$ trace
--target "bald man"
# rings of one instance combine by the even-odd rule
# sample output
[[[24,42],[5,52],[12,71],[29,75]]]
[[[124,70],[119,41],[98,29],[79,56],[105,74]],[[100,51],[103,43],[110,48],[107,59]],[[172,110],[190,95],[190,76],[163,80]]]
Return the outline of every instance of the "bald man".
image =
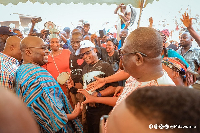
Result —
[[[39,133],[39,129],[36,123],[36,122],[31,114],[31,113],[23,102],[15,95],[11,92],[7,90],[2,87],[0,87],[0,132],[3,133]]]
[[[1,85],[7,88],[11,89],[13,84],[13,78],[16,71],[19,66],[19,61],[21,61],[22,57],[20,49],[20,43],[21,39],[16,36],[11,36],[6,40],[6,44],[4,49],[3,52],[0,52],[0,70],[1,75],[0,76],[0,85]]]
[[[76,132],[78,133],[83,132],[80,122],[77,117],[81,111],[81,108],[79,103],[76,105],[74,111],[72,108],[67,98],[61,88],[57,82],[46,69],[42,68],[41,66],[48,62],[48,56],[49,52],[47,48],[42,39],[34,36],[30,36],[25,38],[21,41],[20,48],[22,52],[23,64],[17,69],[14,81],[14,90],[18,96],[20,96],[22,99],[32,111],[42,133],[47,132],[53,133],[54,132]]]

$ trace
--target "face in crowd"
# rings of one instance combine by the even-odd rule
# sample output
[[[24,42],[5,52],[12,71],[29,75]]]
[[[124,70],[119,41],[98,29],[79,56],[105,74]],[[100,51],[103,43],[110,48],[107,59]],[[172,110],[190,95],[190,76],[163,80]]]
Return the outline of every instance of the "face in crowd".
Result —
[[[40,66],[41,66],[47,63],[48,61],[48,56],[49,52],[47,48],[47,46],[42,39],[34,36],[30,36],[25,38],[21,41],[21,48],[20,48],[22,52],[22,56],[24,60],[25,63],[29,63],[38,64]]]
[[[90,25],[89,24],[85,24],[83,27],[85,33],[88,33],[90,29]]]
[[[192,40],[193,40],[189,33],[186,32],[182,34],[180,40],[180,44],[182,47],[186,47],[192,44]]]
[[[72,34],[71,43],[71,45],[74,50],[78,50],[80,47],[80,43],[83,39],[82,34],[78,32],[76,32]]]
[[[53,51],[58,51],[60,47],[59,39],[57,38],[54,38],[50,39],[50,49]]]
[[[80,55],[84,61],[88,64],[94,64],[96,62],[97,58],[97,53],[95,52],[97,52],[95,48],[90,47],[88,48],[82,48],[80,51]]]
[[[115,47],[114,43],[111,41],[107,41],[106,45],[106,49],[107,53],[110,53],[114,51]]]

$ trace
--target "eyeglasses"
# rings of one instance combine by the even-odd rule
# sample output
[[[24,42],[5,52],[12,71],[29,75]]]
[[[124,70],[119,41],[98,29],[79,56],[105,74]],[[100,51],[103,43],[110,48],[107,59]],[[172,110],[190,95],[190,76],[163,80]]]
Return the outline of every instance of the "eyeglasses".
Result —
[[[86,53],[79,54],[80,58],[83,58],[85,54],[88,55],[90,54],[90,51],[91,51],[95,48],[90,49],[90,50],[85,52]]]
[[[45,50],[49,48],[48,47],[47,45],[43,45],[42,47],[27,47],[30,48],[34,48],[41,49]]]
[[[119,56],[121,58],[125,55],[133,54],[140,53],[142,56],[147,57],[147,55],[141,52],[137,51],[128,53],[124,53],[124,55],[121,50],[121,49],[118,50]]]

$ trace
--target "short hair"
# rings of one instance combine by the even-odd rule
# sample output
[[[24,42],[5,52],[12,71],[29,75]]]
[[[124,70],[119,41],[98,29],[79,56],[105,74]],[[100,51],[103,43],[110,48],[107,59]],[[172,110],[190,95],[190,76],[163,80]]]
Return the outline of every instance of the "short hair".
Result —
[[[71,37],[73,36],[77,36],[75,35],[80,36],[83,38],[82,34],[79,32],[73,32]]]
[[[128,45],[128,47],[132,53],[133,51],[133,50],[141,52],[145,54],[149,57],[154,58],[160,56],[162,52],[163,47],[162,40],[162,39],[158,31],[152,28],[148,27],[140,27],[130,33],[130,35],[126,38],[126,42]]]
[[[114,42],[112,43],[116,46],[118,46],[119,43],[118,42],[116,38],[110,38],[105,41],[107,42],[109,41]]]
[[[140,88],[132,92],[125,100],[126,106],[131,113],[137,117],[140,117],[144,119],[148,119],[152,123],[156,122],[158,125],[161,124],[188,126],[195,126],[197,127],[193,129],[189,128],[185,128],[182,130],[177,129],[179,128],[172,129],[177,133],[199,133],[200,125],[200,116],[199,118],[200,110],[200,91],[198,90],[193,89],[181,86],[149,86],[141,88]]]

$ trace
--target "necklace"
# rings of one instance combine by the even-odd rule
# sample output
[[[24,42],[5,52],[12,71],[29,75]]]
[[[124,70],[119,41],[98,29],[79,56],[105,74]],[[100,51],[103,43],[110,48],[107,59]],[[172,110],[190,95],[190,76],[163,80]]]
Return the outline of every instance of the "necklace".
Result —
[[[60,50],[56,53],[52,51],[51,50],[51,55],[55,57],[56,56],[60,55],[62,53],[62,49],[58,49]],[[53,53],[54,53],[54,54],[53,55]]]
[[[87,73],[87,77],[90,75],[88,73],[95,70],[90,69],[90,66],[89,65]],[[93,68],[98,64],[99,60],[98,58],[98,60],[92,67]]]

